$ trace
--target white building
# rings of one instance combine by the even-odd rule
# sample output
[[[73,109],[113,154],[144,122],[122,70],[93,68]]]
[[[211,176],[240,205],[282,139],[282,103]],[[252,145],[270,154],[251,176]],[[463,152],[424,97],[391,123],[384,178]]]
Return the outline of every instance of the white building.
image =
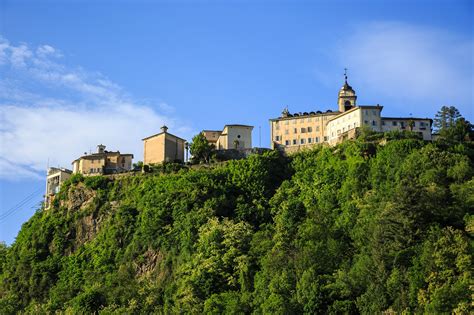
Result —
[[[44,208],[46,209],[50,208],[55,195],[58,193],[63,182],[72,176],[72,171],[64,168],[56,168],[52,167],[47,170],[46,187],[46,191],[45,195]]]

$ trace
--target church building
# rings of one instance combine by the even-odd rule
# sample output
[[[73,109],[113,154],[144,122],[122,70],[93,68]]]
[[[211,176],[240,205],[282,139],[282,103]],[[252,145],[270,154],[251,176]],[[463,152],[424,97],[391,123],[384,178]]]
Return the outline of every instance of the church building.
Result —
[[[354,139],[357,135],[357,130],[363,126],[371,129],[377,132],[384,132],[394,130],[408,130],[419,133],[424,140],[431,140],[431,130],[432,120],[428,118],[398,117],[381,117],[383,106],[378,104],[374,105],[357,105],[357,96],[355,90],[347,83],[347,76],[345,73],[345,81],[339,92],[338,99],[338,110],[315,111],[291,114],[286,107],[281,116],[270,120],[271,142],[272,149],[277,148],[289,153],[318,144],[324,144],[334,145],[348,139]]]

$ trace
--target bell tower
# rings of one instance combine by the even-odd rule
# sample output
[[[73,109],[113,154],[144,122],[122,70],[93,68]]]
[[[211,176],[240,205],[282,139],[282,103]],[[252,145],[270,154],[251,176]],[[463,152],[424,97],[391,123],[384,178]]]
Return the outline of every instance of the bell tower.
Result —
[[[338,109],[340,112],[344,112],[353,108],[356,106],[356,101],[357,97],[355,92],[352,87],[348,84],[347,79],[347,68],[345,68],[344,76],[345,78],[345,82],[342,88],[340,89],[338,97]]]

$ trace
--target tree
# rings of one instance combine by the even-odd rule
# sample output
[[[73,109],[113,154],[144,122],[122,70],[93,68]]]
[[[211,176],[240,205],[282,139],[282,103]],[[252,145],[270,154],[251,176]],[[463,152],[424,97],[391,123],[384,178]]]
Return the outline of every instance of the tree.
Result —
[[[435,127],[442,139],[447,140],[456,141],[460,141],[469,140],[472,132],[473,127],[471,123],[464,118],[460,113],[458,109],[453,106],[448,107],[444,105],[438,112],[435,117],[434,124]]]
[[[214,150],[214,145],[210,144],[206,138],[202,133],[199,133],[199,134],[193,137],[192,142],[190,146],[190,150],[192,157],[193,164],[194,163],[198,163],[202,162],[209,163],[211,157]]]
[[[461,115],[459,111],[456,107],[452,106],[448,107],[449,106],[442,106],[441,108],[435,116],[434,125],[434,126],[439,133],[442,133],[442,131],[447,129],[455,125],[456,121],[460,118],[461,118]]]
[[[412,131],[413,131],[413,129],[415,125],[415,121],[412,119],[410,119],[408,123],[409,130]]]
[[[139,161],[135,163],[133,163],[133,169],[137,169],[141,170],[142,169],[144,165],[143,161]]]

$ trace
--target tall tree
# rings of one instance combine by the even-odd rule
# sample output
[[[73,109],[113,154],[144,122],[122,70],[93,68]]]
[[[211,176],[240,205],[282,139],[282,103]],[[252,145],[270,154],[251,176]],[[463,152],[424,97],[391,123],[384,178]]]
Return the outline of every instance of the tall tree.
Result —
[[[459,111],[456,107],[452,106],[448,107],[449,106],[442,106],[441,108],[435,116],[434,125],[437,131],[441,133],[442,131],[451,127],[455,125],[456,122],[460,117],[461,119],[461,115]]]

